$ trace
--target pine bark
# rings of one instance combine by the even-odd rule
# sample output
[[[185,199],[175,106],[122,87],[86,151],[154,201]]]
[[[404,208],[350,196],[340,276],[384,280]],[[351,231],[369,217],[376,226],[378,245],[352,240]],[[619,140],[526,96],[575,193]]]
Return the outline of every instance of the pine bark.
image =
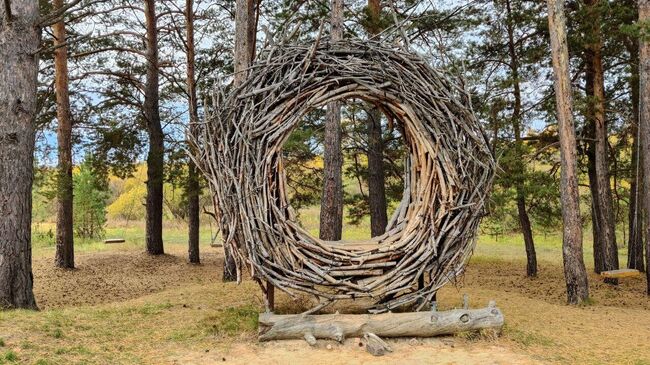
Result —
[[[576,138],[573,117],[573,102],[571,86],[569,75],[569,62],[566,31],[566,23],[564,11],[564,0],[547,0],[548,10],[548,17],[554,75],[554,83],[560,144],[561,164],[561,195],[563,226],[563,260],[568,302],[572,304],[577,304],[586,300],[589,296],[588,284],[582,249],[582,231],[580,214],[576,151]]]
[[[388,223],[386,195],[385,188],[385,171],[383,158],[384,152],[384,143],[382,133],[381,119],[382,113],[377,108],[373,108],[369,113],[367,121],[368,155],[368,183],[371,235],[373,237],[379,236],[385,233],[386,227]]]
[[[628,221],[628,259],[627,268],[645,271],[643,241],[643,218],[642,213],[643,175],[641,165],[642,156],[640,154],[639,135],[639,85],[638,44],[632,43],[628,49],[631,56],[631,63],[630,91],[632,106],[632,117],[630,129],[630,137],[632,141],[630,188],[630,199]]]
[[[387,206],[385,187],[386,183],[385,178],[385,171],[383,158],[384,152],[384,145],[381,122],[382,112],[377,108],[372,106],[367,119],[368,157],[368,183],[371,232],[372,238],[384,234],[388,223]],[[379,0],[368,0],[369,19],[367,32],[376,37],[381,30],[381,5]]]
[[[254,57],[255,47],[256,26],[257,20],[256,4],[254,0],[237,0],[235,12],[235,32],[234,39],[235,43],[234,54],[234,86],[239,86],[246,80],[247,74],[247,70],[250,66]],[[230,251],[228,247],[224,247],[224,263],[222,280],[226,282],[235,281],[237,278],[237,271],[234,253]],[[228,232],[222,232],[223,235],[228,234]]]
[[[506,0],[506,4],[507,18],[508,49],[510,58],[511,77],[513,84],[514,105],[513,109],[512,120],[513,129],[516,147],[518,152],[523,152],[523,143],[521,138],[522,106],[521,90],[519,77],[519,59],[516,48],[514,37],[514,23],[510,1]],[[524,179],[525,168],[523,159],[519,159],[516,163],[516,199],[518,214],[518,218],[524,241],[527,259],[527,276],[534,277],[537,275],[537,264],[536,253],[530,219],[526,207],[526,203],[524,187],[525,180]]]
[[[641,37],[639,47],[639,83],[640,89],[639,98],[640,102],[639,113],[640,143],[643,156],[650,156],[650,40]],[[646,247],[646,262],[650,264],[650,194],[643,194],[643,204],[645,229]],[[643,24],[650,21],[650,0],[638,0],[639,12],[639,23]],[[643,182],[645,187],[650,187],[650,158],[642,158],[643,176]],[[650,269],[646,270],[647,280],[647,294],[650,295]]]
[[[341,239],[343,218],[343,198],[342,167],[343,161],[341,149],[340,102],[332,102],[327,105],[324,136],[324,175],[323,188],[321,200],[319,237],[324,240],[336,241]],[[340,40],[342,36],[343,0],[331,0],[331,37],[332,41]]]
[[[58,153],[57,180],[57,210],[55,266],[62,268],[74,269],[74,246],[73,213],[72,140],[72,116],[70,106],[67,52],[68,48],[65,44],[66,40],[66,34],[65,21],[61,20],[52,26],[54,37],[54,44],[56,48],[54,52],[56,112],[58,125],[57,132]],[[53,0],[53,9],[59,9],[64,6],[63,0]]]
[[[38,2],[33,0],[12,0],[10,10],[0,5],[0,86],[0,156],[0,309],[21,308],[37,309],[33,291],[33,282],[31,256],[31,223],[32,201],[33,161],[35,137],[34,127],[37,108],[38,50],[40,46],[39,9]]]
[[[200,190],[198,169],[192,160],[188,160],[188,178],[186,192],[188,203],[188,262],[195,264],[200,264],[199,233],[200,224],[199,215],[199,206]],[[186,41],[187,73],[186,77],[189,111],[189,116],[190,130],[195,129],[198,122],[198,104],[196,88],[195,67],[194,15],[194,0],[186,0]]]
[[[149,254],[154,255],[164,254],[162,234],[163,202],[164,158],[164,136],[160,120],[159,107],[158,35],[156,9],[154,0],[145,0],[146,44],[146,52],[147,64],[144,102],[143,109],[149,140],[149,148],[147,156],[147,175],[146,222],[146,249]]]
[[[587,20],[590,24],[589,32],[590,41],[585,48],[587,69],[593,76],[588,78],[587,89],[592,92],[588,105],[588,122],[593,125],[593,173],[589,177],[595,177],[595,189],[592,188],[592,198],[595,216],[597,223],[597,238],[594,242],[595,269],[597,273],[604,271],[615,270],[619,268],[618,252],[616,242],[614,214],[609,169],[607,129],[605,114],[604,72],[602,62],[602,44],[600,26],[602,21],[600,13],[601,0],[586,0],[587,12]],[[617,283],[616,279],[605,280],[613,284]]]

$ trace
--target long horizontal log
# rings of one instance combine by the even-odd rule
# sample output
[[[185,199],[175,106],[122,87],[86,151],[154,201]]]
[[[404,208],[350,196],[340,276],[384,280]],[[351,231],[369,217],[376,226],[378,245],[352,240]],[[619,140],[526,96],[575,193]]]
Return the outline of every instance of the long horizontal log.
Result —
[[[383,337],[431,337],[441,335],[448,335],[461,332],[485,329],[502,329],[504,322],[504,316],[492,301],[488,307],[479,309],[459,309],[437,312],[419,312],[368,314],[285,315],[279,315],[271,313],[263,313],[259,315],[259,341],[290,339],[305,339],[310,343],[317,339],[332,339],[340,342],[349,337],[361,337],[368,332]]]

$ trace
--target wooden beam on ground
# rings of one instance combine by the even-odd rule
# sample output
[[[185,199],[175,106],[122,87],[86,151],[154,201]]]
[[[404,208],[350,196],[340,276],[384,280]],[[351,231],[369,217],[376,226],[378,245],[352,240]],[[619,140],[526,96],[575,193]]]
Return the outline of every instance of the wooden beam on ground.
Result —
[[[604,278],[621,278],[638,277],[640,276],[640,272],[638,270],[634,269],[621,269],[617,270],[603,271],[599,274]]]
[[[430,311],[420,312],[369,314],[361,314],[291,315],[278,315],[271,313],[263,313],[259,315],[259,341],[290,339],[309,339],[313,341],[317,339],[330,339],[342,341],[347,337],[363,337],[367,332],[383,337],[431,337],[441,335],[448,335],[468,331],[487,329],[501,330],[504,323],[504,316],[492,301],[487,307],[479,309],[459,309],[437,312]]]

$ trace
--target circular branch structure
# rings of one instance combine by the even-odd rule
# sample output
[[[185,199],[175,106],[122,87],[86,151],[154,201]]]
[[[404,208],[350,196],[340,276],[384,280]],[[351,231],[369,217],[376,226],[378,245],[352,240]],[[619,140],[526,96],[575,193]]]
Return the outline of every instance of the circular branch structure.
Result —
[[[226,247],[237,252],[238,278],[244,264],[248,264],[255,279],[264,280],[293,296],[298,292],[311,293],[320,298],[322,306],[341,299],[371,298],[375,303],[370,311],[380,312],[418,301],[422,309],[439,288],[459,275],[473,250],[478,227],[493,180],[495,163],[484,133],[471,108],[469,97],[461,87],[416,55],[372,41],[348,41],[332,43],[324,39],[311,45],[283,45],[264,51],[249,71],[247,80],[239,87],[216,90],[204,123],[199,124],[192,135],[194,158],[205,175],[214,198],[215,209]],[[332,102],[356,97],[373,104],[390,119],[401,126],[407,148],[405,189],[402,201],[389,222],[385,234],[365,242],[352,244],[324,241],[312,236],[299,225],[289,203],[282,161],[282,145],[308,112]],[[424,282],[423,288],[418,285],[421,277]]]

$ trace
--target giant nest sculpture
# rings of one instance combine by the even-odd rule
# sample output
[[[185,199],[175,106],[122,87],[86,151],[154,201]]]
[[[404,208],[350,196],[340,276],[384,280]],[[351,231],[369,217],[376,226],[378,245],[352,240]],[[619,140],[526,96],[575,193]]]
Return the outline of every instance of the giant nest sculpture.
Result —
[[[463,88],[418,56],[393,46],[370,41],[332,42],[322,39],[312,44],[283,45],[265,50],[249,70],[246,81],[236,88],[216,88],[204,121],[194,127],[195,159],[208,180],[225,246],[236,252],[238,279],[246,264],[264,290],[263,281],[293,296],[300,292],[313,294],[321,300],[316,310],[337,300],[369,298],[374,302],[369,311],[384,312],[406,304],[419,303],[418,311],[429,303],[439,288],[460,274],[475,245],[476,234],[493,180],[495,163],[484,133],[471,108],[469,97]],[[308,112],[332,102],[352,98],[361,99],[375,105],[391,120],[400,125],[408,151],[404,194],[383,235],[365,242],[352,244],[324,241],[310,235],[298,222],[289,202],[282,161],[282,145]]]

